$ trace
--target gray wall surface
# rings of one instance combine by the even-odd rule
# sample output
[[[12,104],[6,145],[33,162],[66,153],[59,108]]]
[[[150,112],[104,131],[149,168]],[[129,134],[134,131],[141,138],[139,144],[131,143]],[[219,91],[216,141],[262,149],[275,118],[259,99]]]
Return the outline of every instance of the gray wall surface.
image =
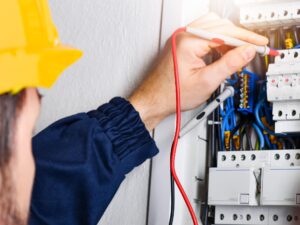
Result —
[[[77,113],[91,110],[106,102],[114,96],[128,96],[146,74],[153,60],[158,55],[160,34],[162,0],[49,0],[54,21],[58,28],[62,42],[81,48],[84,52],[83,58],[64,73],[50,90],[46,92],[43,101],[41,116],[36,131],[39,131],[58,119]],[[146,225],[148,188],[149,184],[149,162],[146,162],[127,176],[99,224],[106,225]]]

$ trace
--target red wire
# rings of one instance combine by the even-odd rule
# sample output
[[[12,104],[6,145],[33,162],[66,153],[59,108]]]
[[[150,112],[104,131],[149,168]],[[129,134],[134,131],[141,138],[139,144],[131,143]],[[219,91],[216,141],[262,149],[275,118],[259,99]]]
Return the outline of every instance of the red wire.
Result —
[[[176,172],[175,165],[176,152],[180,133],[181,121],[181,112],[180,91],[180,83],[178,66],[177,57],[177,53],[176,38],[177,34],[187,31],[186,30],[185,26],[184,28],[180,28],[173,33],[172,38],[172,52],[174,67],[175,89],[176,87],[176,128],[173,142],[171,151],[170,164],[170,168],[172,176],[183,198],[191,216],[194,225],[198,225],[198,221],[192,206],[184,189],[182,185],[181,184]]]

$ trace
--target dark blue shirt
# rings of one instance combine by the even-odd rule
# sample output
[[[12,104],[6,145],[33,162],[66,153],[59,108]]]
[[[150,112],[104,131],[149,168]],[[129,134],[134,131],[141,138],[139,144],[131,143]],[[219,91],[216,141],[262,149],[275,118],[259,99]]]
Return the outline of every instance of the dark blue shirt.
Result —
[[[36,173],[33,190],[29,225],[96,225],[100,219],[127,173],[158,153],[155,143],[149,134],[139,116],[130,103],[121,98],[115,98],[108,103],[89,113],[81,113],[58,121],[48,127],[33,138],[33,151],[36,163]]]

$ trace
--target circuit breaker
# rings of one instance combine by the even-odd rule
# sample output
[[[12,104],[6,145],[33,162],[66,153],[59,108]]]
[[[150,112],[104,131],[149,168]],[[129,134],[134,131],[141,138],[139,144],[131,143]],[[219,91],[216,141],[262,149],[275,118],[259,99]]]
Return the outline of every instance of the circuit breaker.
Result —
[[[267,91],[268,101],[273,102],[273,118],[276,122],[275,125],[275,129],[276,133],[281,133],[300,132],[300,49],[289,49],[280,51],[280,55],[275,58],[275,62],[272,64],[270,64],[267,73]]]
[[[256,198],[257,194],[257,187],[256,176],[255,172],[253,168],[240,169],[222,168],[211,168],[209,172],[210,173],[209,182],[208,203],[211,205],[259,205]],[[221,186],[223,191],[218,190]]]
[[[262,168],[261,191],[261,202],[260,200],[261,205],[273,205],[296,206],[300,206],[300,167],[294,167],[290,168],[286,167],[279,168]]]
[[[220,152],[218,156],[218,167],[210,169],[209,182],[209,204],[214,205],[216,210],[215,217],[216,224],[249,224],[253,225],[260,224],[278,224],[282,225],[289,224],[300,224],[298,218],[300,211],[300,150],[283,150],[279,151],[273,150],[268,150],[264,151]]]

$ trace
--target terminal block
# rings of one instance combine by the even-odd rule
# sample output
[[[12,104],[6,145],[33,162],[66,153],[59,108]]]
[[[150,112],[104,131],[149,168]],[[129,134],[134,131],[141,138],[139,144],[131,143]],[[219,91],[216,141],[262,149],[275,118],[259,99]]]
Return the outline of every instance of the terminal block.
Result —
[[[239,106],[238,111],[246,115],[250,113],[253,113],[254,107],[255,98],[256,86],[256,82],[258,79],[256,75],[255,74],[248,71],[242,71],[240,74],[239,79],[240,77],[240,102]]]
[[[267,76],[267,96],[269,102],[273,103],[273,120],[276,121],[275,126],[275,133],[285,133],[300,132],[300,49],[290,49],[288,50],[281,50],[280,55],[275,58],[274,64],[270,64],[268,69]]]
[[[300,1],[284,1],[279,2],[269,1],[258,4],[254,1],[250,1],[250,3],[245,4],[245,3],[240,6],[240,23],[244,26],[249,29],[263,29],[267,28],[268,29],[272,28],[285,27],[289,27],[294,25],[298,25],[300,21]]]

